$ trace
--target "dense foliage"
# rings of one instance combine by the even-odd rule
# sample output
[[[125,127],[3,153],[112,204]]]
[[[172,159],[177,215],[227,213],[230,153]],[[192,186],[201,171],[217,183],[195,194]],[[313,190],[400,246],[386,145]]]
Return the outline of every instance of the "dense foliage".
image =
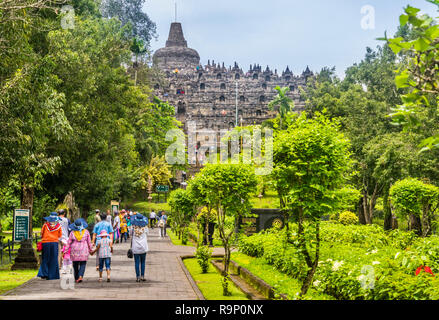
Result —
[[[419,267],[428,266],[435,275],[439,272],[438,256],[439,252],[439,237],[421,238],[416,237],[414,233],[395,230],[387,233],[381,228],[375,225],[367,226],[345,226],[339,223],[323,222],[321,226],[322,242],[321,256],[312,287],[320,291],[329,294],[338,299],[351,300],[393,300],[437,299],[439,291],[439,282],[428,272],[423,271],[415,275]],[[299,259],[300,255],[299,248],[293,244],[286,245],[282,240],[286,235],[284,231],[271,230],[267,232],[241,238],[239,250],[248,255],[255,257],[261,257],[269,264],[279,270],[299,279],[306,277],[303,260]],[[297,230],[297,226],[292,226],[292,230]],[[298,236],[293,233],[294,240]]]
[[[0,3],[0,121],[9,125],[0,127],[0,184],[8,187],[9,197],[19,198],[21,207],[33,207],[36,215],[46,194],[57,202],[62,201],[67,193],[71,191],[85,216],[93,204],[109,203],[111,199],[125,199],[132,196],[141,187],[139,169],[148,165],[154,155],[164,155],[167,144],[164,138],[167,131],[178,124],[173,117],[174,108],[152,96],[146,82],[137,87],[133,82],[127,68],[133,59],[132,44],[136,36],[143,39],[146,46],[155,34],[155,26],[141,10],[142,1],[125,1],[120,8],[105,11],[108,17],[116,16],[120,18],[106,19],[102,17],[96,2],[87,0],[75,0],[70,3],[75,11],[70,27],[65,27],[66,16],[61,8],[67,1],[29,1],[15,0]],[[11,214],[10,204],[0,215]],[[119,11],[127,13],[119,16]]]

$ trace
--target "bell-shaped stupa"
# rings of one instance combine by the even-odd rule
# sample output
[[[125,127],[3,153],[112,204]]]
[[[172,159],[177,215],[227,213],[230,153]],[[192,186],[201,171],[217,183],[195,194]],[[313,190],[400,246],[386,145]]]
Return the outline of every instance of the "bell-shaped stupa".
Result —
[[[184,37],[181,23],[176,22],[171,24],[171,26],[168,39],[165,47],[156,51],[153,58],[158,67],[163,70],[172,70],[176,69],[180,70],[188,68],[192,69],[200,64],[200,57],[197,51],[187,47],[187,42]]]

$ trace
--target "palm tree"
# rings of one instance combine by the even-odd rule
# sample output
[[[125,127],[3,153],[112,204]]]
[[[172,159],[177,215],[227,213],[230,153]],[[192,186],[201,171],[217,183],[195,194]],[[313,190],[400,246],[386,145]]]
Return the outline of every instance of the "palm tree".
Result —
[[[294,101],[286,95],[291,90],[287,87],[280,88],[278,85],[274,90],[278,91],[278,95],[268,104],[268,106],[270,110],[274,110],[274,108],[278,106],[279,107],[280,121],[280,129],[282,129],[282,121],[288,113],[289,112],[293,110],[294,106]]]

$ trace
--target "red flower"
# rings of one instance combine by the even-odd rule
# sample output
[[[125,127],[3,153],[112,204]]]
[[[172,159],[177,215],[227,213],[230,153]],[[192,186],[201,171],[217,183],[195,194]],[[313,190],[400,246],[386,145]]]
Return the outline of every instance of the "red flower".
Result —
[[[433,277],[434,275],[430,267],[427,266],[423,267],[425,266],[421,266],[416,269],[415,273],[416,277],[421,271],[424,271],[432,275]]]

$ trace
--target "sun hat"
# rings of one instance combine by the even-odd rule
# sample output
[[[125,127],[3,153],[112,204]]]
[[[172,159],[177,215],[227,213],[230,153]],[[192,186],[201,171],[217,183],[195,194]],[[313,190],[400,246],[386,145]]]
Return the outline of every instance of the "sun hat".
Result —
[[[88,225],[86,221],[82,218],[78,218],[78,219],[73,222],[75,223],[71,223],[69,226],[69,228],[73,231],[81,231],[83,229],[87,229],[88,227]],[[82,229],[81,227],[82,225]]]
[[[101,237],[105,237],[109,236],[109,235],[106,230],[102,230],[100,234],[98,235]]]
[[[148,224],[147,219],[147,218],[142,215],[143,214],[137,213],[136,216],[135,214],[131,220],[131,224],[135,226],[144,227]]]
[[[45,220],[49,222],[56,222],[60,220],[59,216],[58,218],[58,213],[56,212],[51,212],[49,216],[48,217],[44,217]]]

